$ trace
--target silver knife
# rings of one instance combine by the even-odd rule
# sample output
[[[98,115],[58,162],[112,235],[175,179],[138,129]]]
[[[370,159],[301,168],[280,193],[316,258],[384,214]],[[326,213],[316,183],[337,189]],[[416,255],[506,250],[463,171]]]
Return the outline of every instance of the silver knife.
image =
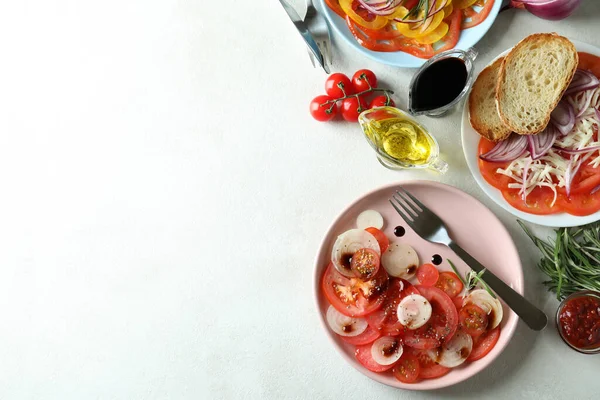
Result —
[[[320,50],[313,37],[304,21],[300,17],[294,8],[284,0],[279,0],[291,20],[294,24],[296,28],[303,38],[309,49],[324,70],[329,74],[329,68],[325,65],[324,58]]]

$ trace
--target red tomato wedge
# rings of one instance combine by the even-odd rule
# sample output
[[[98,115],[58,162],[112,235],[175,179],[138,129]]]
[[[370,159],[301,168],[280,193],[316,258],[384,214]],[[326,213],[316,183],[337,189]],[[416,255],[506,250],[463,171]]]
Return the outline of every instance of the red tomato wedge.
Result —
[[[347,278],[335,270],[334,266],[330,263],[323,274],[322,287],[324,294],[331,305],[343,314],[353,317],[362,317],[380,308],[385,299],[385,294],[388,284],[388,275],[384,268],[380,268],[376,275],[371,279],[366,281],[356,278]]]
[[[432,308],[432,315],[429,321],[422,327],[415,330],[407,330],[404,337],[404,343],[408,346],[418,349],[431,349],[439,346],[443,341],[450,340],[456,331],[458,324],[458,313],[452,299],[443,291],[435,287],[431,287],[420,285],[414,286],[424,298],[425,297],[431,304]]]
[[[372,344],[365,344],[367,345],[357,346],[355,353],[355,357],[363,366],[371,371],[376,372],[383,372],[393,368],[396,363],[393,363],[389,365],[382,365],[375,362],[372,356],[371,351]]]
[[[464,286],[462,282],[458,276],[453,272],[449,271],[445,271],[440,273],[437,281],[434,286],[445,292],[449,297],[453,298],[462,292]]]
[[[474,338],[474,342],[472,351],[466,361],[475,361],[480,359],[487,355],[491,351],[498,341],[500,334],[500,326],[493,329],[486,332],[478,337]]]
[[[379,245],[380,249],[380,253],[382,254],[388,249],[389,245],[389,240],[385,234],[380,230],[376,228],[372,227],[370,227],[365,229],[365,230],[373,235],[377,241]]]
[[[418,359],[420,367],[419,378],[424,379],[431,379],[440,377],[448,373],[451,369],[438,364],[428,355],[427,351],[410,349],[408,352],[414,355]]]
[[[421,370],[420,366],[419,361],[415,355],[405,352],[402,356],[398,362],[393,369],[393,374],[395,378],[401,382],[406,383],[414,383],[419,377]]]
[[[357,336],[350,337],[344,336],[339,336],[343,341],[349,344],[356,345],[363,345],[371,343],[380,337],[382,335],[378,331],[374,329],[369,325],[364,332]]]
[[[479,336],[486,331],[488,324],[488,316],[485,311],[475,304],[468,304],[460,309],[459,314],[460,325],[465,332],[473,337]]]
[[[416,277],[418,281],[423,285],[427,286],[431,286],[435,285],[438,280],[439,276],[439,272],[435,266],[431,264],[424,264],[417,269]]]
[[[457,7],[446,20],[449,25],[449,29],[447,34],[442,40],[445,44],[435,51],[436,55],[437,54],[455,47],[460,37],[462,21],[463,21],[463,15]]]
[[[388,289],[386,293],[386,298],[381,308],[366,316],[368,324],[383,335],[395,336],[404,333],[404,326],[398,321],[397,310],[400,300],[410,294],[418,294],[417,289],[407,281],[401,279],[391,278]],[[403,290],[400,292],[400,286],[403,286]]]

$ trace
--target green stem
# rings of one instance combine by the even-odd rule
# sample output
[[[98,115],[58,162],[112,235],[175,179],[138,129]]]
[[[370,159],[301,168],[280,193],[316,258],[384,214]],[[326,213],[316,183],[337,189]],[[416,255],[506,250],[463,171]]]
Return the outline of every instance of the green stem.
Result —
[[[326,101],[326,102],[320,104],[320,107],[329,104],[344,100],[351,97],[357,97],[362,96],[369,93],[376,92],[383,92],[386,94],[394,94],[394,92],[390,90],[386,89],[378,88],[372,88],[371,86],[371,88],[355,94],[349,95],[345,95],[342,97]]]

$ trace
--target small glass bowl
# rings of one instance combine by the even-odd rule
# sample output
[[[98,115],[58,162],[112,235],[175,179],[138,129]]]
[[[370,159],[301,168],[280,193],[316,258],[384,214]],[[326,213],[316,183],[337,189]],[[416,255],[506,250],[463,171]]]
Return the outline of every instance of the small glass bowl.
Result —
[[[574,293],[565,298],[560,304],[557,310],[556,317],[556,323],[557,329],[561,338],[568,346],[577,351],[584,354],[600,354],[600,343],[594,348],[580,348],[570,343],[566,338],[563,331],[560,321],[560,315],[564,308],[567,303],[572,300],[576,298],[587,297],[592,297],[600,299],[600,293],[594,291],[587,290]]]
[[[424,115],[432,117],[440,117],[452,110],[464,97],[471,87],[473,82],[473,63],[479,53],[474,48],[470,48],[465,51],[458,49],[452,49],[441,53],[431,58],[420,67],[411,80],[409,88],[409,111],[413,116]],[[446,105],[435,109],[429,110],[415,111],[413,107],[413,92],[416,81],[420,74],[432,64],[447,58],[457,58],[462,60],[465,64],[467,75],[465,86],[459,95],[452,101]]]

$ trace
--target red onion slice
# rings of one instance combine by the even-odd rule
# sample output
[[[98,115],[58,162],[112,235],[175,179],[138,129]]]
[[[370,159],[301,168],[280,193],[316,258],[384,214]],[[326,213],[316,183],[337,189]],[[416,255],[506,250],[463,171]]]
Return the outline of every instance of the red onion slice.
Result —
[[[533,161],[540,158],[547,153],[554,143],[559,133],[558,129],[553,126],[555,125],[549,124],[545,130],[535,135],[527,135],[528,147]]]
[[[513,133],[509,138],[496,144],[495,147],[488,152],[479,156],[481,160],[492,162],[510,162],[521,156],[527,150],[527,140],[526,136],[518,135]]]
[[[560,152],[568,154],[581,154],[600,150],[600,145],[598,146],[594,146],[586,147],[579,149],[573,149],[565,148],[557,146],[553,146],[554,149]]]
[[[580,117],[587,111],[590,106],[593,95],[593,93],[588,91],[584,92],[585,100],[583,104],[575,118],[579,118]]]
[[[560,132],[561,136],[567,135],[574,127],[576,118],[574,112],[573,106],[565,100],[561,100],[551,114],[551,120],[553,124]]]
[[[580,69],[577,69],[573,78],[568,88],[564,94],[566,95],[579,92],[583,90],[594,89],[600,86],[600,81],[595,75],[588,71]]]
[[[525,164],[523,168],[522,180],[521,195],[523,201],[526,201],[527,194],[526,190],[527,184],[528,173],[531,162],[531,159],[527,158]]]
[[[395,7],[397,6],[389,7],[388,5],[384,5],[384,7],[379,8],[371,4],[364,0],[358,0],[361,6],[371,13],[375,15],[382,16],[390,15],[394,13],[395,11]],[[395,0],[392,4],[397,2]]]
[[[573,168],[572,159],[570,159],[566,169],[565,176],[565,188],[567,196],[568,198],[570,195],[570,193],[573,179],[577,173],[582,164],[582,160],[579,160]]]

